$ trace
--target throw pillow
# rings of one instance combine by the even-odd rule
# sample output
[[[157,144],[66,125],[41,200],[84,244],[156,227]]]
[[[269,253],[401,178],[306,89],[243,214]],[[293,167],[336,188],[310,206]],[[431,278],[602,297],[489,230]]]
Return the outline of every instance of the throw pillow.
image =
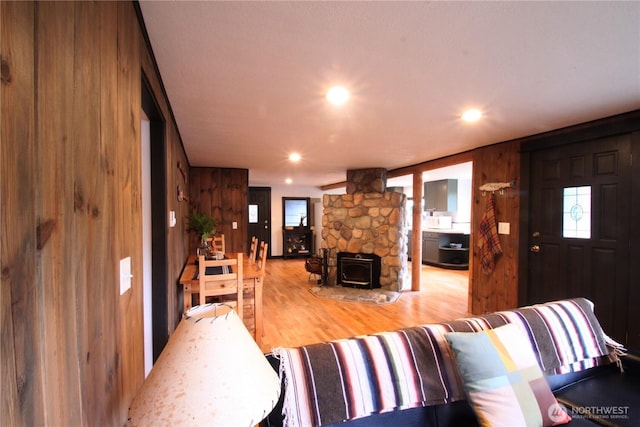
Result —
[[[551,426],[568,423],[572,419],[558,403],[540,369],[526,332],[516,324],[508,324],[500,327],[475,333],[453,332],[445,334],[455,356],[467,396],[482,426]]]

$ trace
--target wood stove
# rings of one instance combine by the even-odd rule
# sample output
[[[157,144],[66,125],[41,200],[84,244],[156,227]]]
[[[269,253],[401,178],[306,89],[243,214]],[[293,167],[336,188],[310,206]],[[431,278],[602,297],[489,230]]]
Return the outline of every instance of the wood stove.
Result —
[[[378,255],[372,254],[359,253],[339,252],[337,255],[337,283],[345,287],[351,287],[369,289],[380,288],[380,277],[381,259]]]

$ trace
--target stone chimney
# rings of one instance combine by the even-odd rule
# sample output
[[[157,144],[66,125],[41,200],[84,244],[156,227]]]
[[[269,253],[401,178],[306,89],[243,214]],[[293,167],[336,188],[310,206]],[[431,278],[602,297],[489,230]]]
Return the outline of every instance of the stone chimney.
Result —
[[[382,193],[386,190],[387,174],[387,170],[383,168],[367,168],[369,169],[347,170],[347,183],[346,190],[347,194],[353,194],[358,192],[367,193]]]
[[[402,290],[408,273],[407,262],[407,230],[405,216],[406,197],[403,193],[386,191],[387,170],[382,168],[347,170],[347,194],[331,195],[323,195],[322,240],[321,247],[328,249],[328,285],[337,285],[337,252],[375,254],[381,257],[380,286],[392,290]]]

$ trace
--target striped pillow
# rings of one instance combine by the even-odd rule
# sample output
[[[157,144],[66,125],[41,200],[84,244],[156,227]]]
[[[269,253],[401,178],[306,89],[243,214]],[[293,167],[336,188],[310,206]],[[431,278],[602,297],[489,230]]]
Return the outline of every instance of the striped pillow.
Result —
[[[445,335],[454,353],[468,399],[482,426],[550,426],[567,423],[572,419],[557,402],[549,387],[538,364],[526,332],[516,324],[508,324],[497,328],[474,333],[452,332]]]

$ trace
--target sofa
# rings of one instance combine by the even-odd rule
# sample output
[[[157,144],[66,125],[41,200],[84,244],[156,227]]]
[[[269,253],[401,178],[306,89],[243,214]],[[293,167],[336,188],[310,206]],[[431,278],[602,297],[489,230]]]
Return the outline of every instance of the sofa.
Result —
[[[392,331],[288,349],[276,349],[266,356],[271,365],[281,376],[282,392],[278,403],[260,426],[341,426],[348,427],[403,426],[557,425],[584,426],[603,425],[640,426],[640,357],[629,352],[605,334],[595,317],[593,304],[585,298],[574,298],[430,325],[424,325]]]

